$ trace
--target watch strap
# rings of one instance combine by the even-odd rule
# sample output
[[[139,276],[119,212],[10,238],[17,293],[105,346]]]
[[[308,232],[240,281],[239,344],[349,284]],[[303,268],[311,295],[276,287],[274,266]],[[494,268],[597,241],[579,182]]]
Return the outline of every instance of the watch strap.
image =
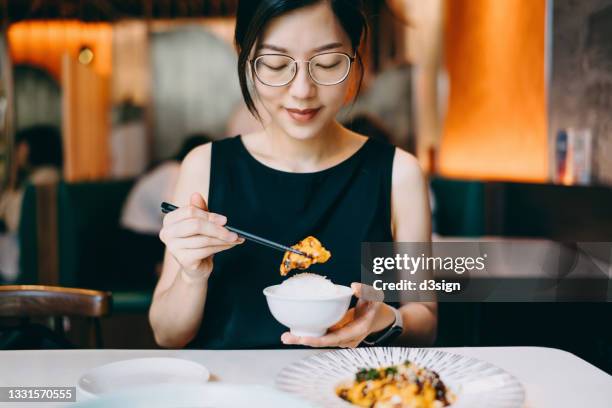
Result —
[[[392,309],[395,315],[395,320],[393,324],[383,331],[371,334],[363,340],[363,343],[371,346],[384,344],[389,343],[400,335],[403,331],[403,322],[401,314],[398,309],[388,305],[386,305]]]

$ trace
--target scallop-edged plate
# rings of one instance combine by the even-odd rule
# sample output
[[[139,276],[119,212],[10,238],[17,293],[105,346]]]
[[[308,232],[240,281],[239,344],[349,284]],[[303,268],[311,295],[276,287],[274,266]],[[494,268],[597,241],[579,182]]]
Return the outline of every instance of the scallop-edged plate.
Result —
[[[287,366],[279,372],[275,385],[281,390],[295,394],[320,406],[344,408],[354,406],[336,395],[336,387],[354,380],[357,372],[364,368],[375,368],[400,364],[408,360],[424,368],[435,371],[448,388],[455,396],[455,400],[450,406],[454,408],[520,408],[524,405],[525,393],[522,385],[515,377],[502,369],[487,362],[461,355],[434,349],[381,347],[336,350],[314,355]]]
[[[178,358],[158,357],[156,358],[142,358],[123,360],[99,366],[82,375],[77,384],[79,397],[94,398],[107,394],[142,387],[153,387],[168,384],[193,385],[203,385],[209,380],[210,373],[206,367],[193,361]]]

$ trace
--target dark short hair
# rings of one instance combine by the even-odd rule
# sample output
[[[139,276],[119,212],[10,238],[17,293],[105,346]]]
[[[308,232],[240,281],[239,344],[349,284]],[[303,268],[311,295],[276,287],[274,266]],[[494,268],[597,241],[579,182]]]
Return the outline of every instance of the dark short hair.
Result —
[[[28,164],[33,167],[49,165],[61,168],[63,162],[61,133],[57,127],[49,125],[36,125],[18,131],[15,138],[16,144],[27,143],[29,151],[28,158]]]
[[[238,5],[235,34],[235,42],[238,52],[238,73],[240,85],[244,101],[250,112],[259,118],[259,116],[248,87],[247,76],[247,69],[249,62],[250,53],[268,23],[274,18],[281,16],[294,10],[327,1],[350,40],[360,69],[357,92],[360,90],[364,72],[363,61],[359,48],[363,39],[367,38],[368,26],[361,0],[240,0]]]

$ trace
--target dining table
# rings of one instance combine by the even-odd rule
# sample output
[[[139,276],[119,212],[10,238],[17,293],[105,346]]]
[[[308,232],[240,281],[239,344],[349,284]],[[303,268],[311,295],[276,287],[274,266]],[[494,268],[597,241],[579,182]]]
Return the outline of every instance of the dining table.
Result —
[[[189,360],[205,366],[210,372],[210,382],[247,386],[255,384],[266,387],[275,387],[275,381],[280,370],[291,364],[315,354],[329,352],[323,349],[226,350],[202,350],[184,349],[178,350],[73,349],[69,350],[14,350],[0,351],[0,387],[75,387],[83,373],[105,364],[129,359],[159,357],[171,357]],[[517,378],[525,390],[525,408],[552,408],[575,407],[612,408],[612,376],[569,352],[553,348],[533,347],[459,347],[436,349],[482,360],[501,368]],[[67,406],[66,403],[45,402],[24,404],[20,402],[0,402],[1,407],[52,407]],[[81,402],[82,398],[77,388],[76,400]],[[258,406],[254,400],[252,406]]]

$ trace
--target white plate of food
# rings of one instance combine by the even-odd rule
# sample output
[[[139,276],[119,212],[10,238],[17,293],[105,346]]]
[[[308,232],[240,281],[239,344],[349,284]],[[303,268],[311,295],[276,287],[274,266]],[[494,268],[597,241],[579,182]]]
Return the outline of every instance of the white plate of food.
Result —
[[[133,389],[139,387],[156,386],[168,384],[193,385],[201,385],[207,383],[210,377],[210,371],[202,365],[192,361],[178,358],[159,357],[157,358],[141,358],[118,361],[97,367],[82,375],[77,384],[79,395],[86,398],[95,398],[110,393]]]
[[[434,349],[387,347],[336,350],[311,356],[286,367],[277,376],[276,384],[279,389],[295,394],[320,406],[344,408],[358,406],[378,408],[388,407],[399,408],[407,407],[440,408],[448,406],[454,408],[520,408],[524,405],[525,393],[522,385],[513,375],[487,362],[469,357]]]

